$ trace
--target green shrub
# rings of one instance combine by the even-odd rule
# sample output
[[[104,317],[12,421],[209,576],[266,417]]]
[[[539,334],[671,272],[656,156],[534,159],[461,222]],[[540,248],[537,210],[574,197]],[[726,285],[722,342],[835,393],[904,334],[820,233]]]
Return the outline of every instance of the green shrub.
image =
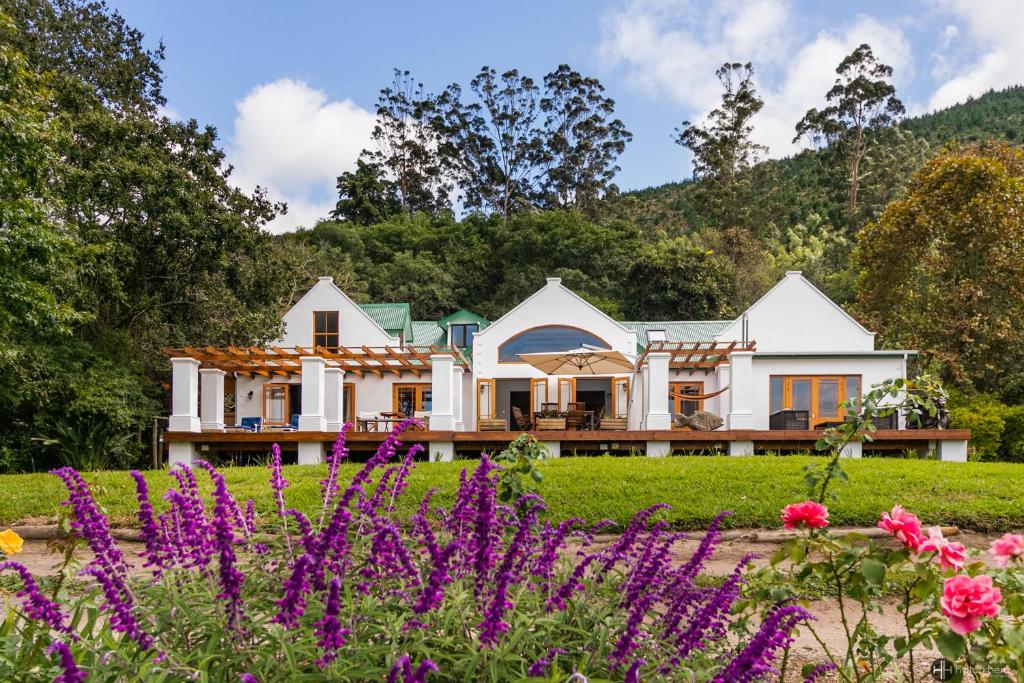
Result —
[[[1002,434],[1000,454],[1002,460],[1017,462],[1024,462],[1024,406],[1009,406],[1003,416],[1005,424]]]
[[[950,412],[951,428],[962,429],[970,429],[972,433],[970,442],[974,449],[974,459],[981,460],[993,460],[998,459],[1005,422],[1000,411],[994,410],[990,407],[973,406],[954,408]]]

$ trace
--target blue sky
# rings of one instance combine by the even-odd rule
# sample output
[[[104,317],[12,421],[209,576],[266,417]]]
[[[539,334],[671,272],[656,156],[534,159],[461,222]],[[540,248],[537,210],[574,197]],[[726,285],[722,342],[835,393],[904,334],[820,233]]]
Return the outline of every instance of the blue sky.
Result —
[[[755,136],[775,156],[790,155],[793,126],[809,106],[820,106],[840,58],[861,42],[869,42],[882,59],[895,67],[898,90],[911,112],[923,112],[1017,82],[1024,57],[1024,2],[1013,0],[903,0],[852,2],[781,0],[518,0],[514,2],[278,2],[254,0],[245,3],[133,0],[107,0],[152,42],[166,42],[165,87],[169,114],[217,126],[241,186],[263,185],[291,208],[270,227],[278,231],[311,224],[332,206],[334,177],[351,167],[368,138],[377,91],[390,82],[392,67],[407,68],[434,92],[455,80],[465,84],[485,63],[500,70],[513,67],[538,79],[562,62],[601,80],[635,139],[620,160],[619,187],[632,189],[678,180],[690,174],[690,159],[670,138],[682,119],[697,120],[715,105],[720,91],[713,71],[723,60],[753,60],[766,107],[755,121]]]

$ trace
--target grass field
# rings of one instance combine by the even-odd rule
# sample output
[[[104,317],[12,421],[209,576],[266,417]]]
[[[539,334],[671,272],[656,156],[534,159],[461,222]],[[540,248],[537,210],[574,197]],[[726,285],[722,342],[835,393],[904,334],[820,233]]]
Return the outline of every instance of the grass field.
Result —
[[[564,458],[542,464],[545,479],[539,489],[554,519],[578,516],[592,522],[608,517],[621,525],[640,509],[660,501],[673,506],[666,516],[677,529],[702,528],[720,509],[734,511],[727,526],[777,528],[779,511],[787,503],[805,499],[800,469],[811,457],[678,457],[662,458],[624,457]],[[1004,463],[962,463],[871,458],[843,462],[851,481],[835,486],[840,500],[829,505],[833,525],[874,525],[880,512],[898,502],[916,513],[927,523],[994,531],[1024,527],[1024,466]],[[0,525],[54,516],[65,496],[61,481],[49,474],[0,476]],[[474,462],[417,464],[399,512],[410,515],[429,487],[438,487],[435,504],[450,505],[460,470]],[[117,525],[133,525],[136,508],[134,484],[127,472],[104,472],[85,475],[96,487],[98,498]],[[241,501],[253,497],[260,513],[271,513],[273,506],[266,467],[224,468],[229,487]],[[319,483],[327,469],[322,466],[291,466],[284,469],[291,486],[286,491],[287,504],[307,512],[318,510]],[[160,497],[173,480],[165,471],[146,472],[155,506],[162,508]],[[358,465],[344,465],[341,477],[351,477]],[[204,473],[199,481],[209,484]]]

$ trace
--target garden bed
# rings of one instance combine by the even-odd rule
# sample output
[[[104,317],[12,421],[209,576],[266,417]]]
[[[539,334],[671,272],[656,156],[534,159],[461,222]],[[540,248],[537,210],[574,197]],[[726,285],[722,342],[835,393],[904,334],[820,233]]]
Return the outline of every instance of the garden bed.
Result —
[[[763,456],[739,458],[694,456],[663,458],[564,458],[543,463],[544,482],[539,486],[554,519],[578,516],[592,522],[608,517],[621,526],[638,510],[660,501],[673,505],[666,517],[676,529],[700,529],[724,508],[735,512],[725,523],[731,527],[777,528],[779,511],[785,504],[805,497],[801,468],[815,458],[797,456],[779,457]],[[1024,528],[1024,466],[1005,463],[963,463],[870,458],[843,461],[851,482],[836,484],[839,500],[830,506],[833,524],[873,527],[880,513],[897,502],[917,512],[925,522],[988,531]],[[45,474],[0,476],[0,526],[29,521],[41,524],[56,514],[66,494],[58,478]],[[410,494],[400,502],[400,515],[412,515],[412,506],[428,488],[438,487],[436,503],[450,505],[461,468],[475,468],[475,461],[420,464],[410,473]],[[134,486],[127,472],[88,473],[87,479],[97,485],[96,496],[117,525],[137,525]],[[258,511],[268,516],[274,506],[266,483],[270,473],[263,467],[224,468],[228,483],[239,499],[254,498]],[[319,483],[327,469],[322,466],[294,466],[286,468],[290,504],[307,512],[319,506]],[[153,490],[165,490],[172,480],[165,470],[145,473]],[[352,476],[358,465],[345,465],[341,472],[342,479]],[[164,501],[155,500],[158,510]]]

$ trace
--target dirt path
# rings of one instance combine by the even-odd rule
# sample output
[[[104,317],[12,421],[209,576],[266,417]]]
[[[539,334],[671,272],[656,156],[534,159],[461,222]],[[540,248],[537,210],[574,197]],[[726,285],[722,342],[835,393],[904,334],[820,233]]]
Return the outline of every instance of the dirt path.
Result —
[[[713,557],[705,566],[705,574],[726,575],[732,572],[739,560],[749,553],[757,554],[754,564],[765,565],[780,545],[776,542],[754,542],[741,536],[720,542]],[[815,631],[829,649],[839,657],[845,652],[845,637],[837,601],[825,599],[811,603],[810,611],[816,618]],[[48,550],[44,541],[26,540],[23,552],[12,558],[22,563],[34,574],[43,576],[55,573],[61,558]],[[820,645],[807,629],[801,629],[791,654],[794,665],[787,680],[801,681],[800,666],[806,662],[822,663],[826,661]],[[886,634],[897,635],[902,633],[903,621],[897,610],[896,599],[883,601],[881,614],[872,614],[869,619],[876,629]],[[1000,535],[969,532],[960,532],[954,538],[968,547],[987,551],[992,540]],[[672,553],[680,563],[689,559],[700,540],[699,534],[678,544]],[[928,668],[932,661],[939,657],[938,653],[918,652],[916,667],[920,680],[930,680]],[[118,543],[129,560],[140,570],[142,562],[139,556],[144,549],[141,543],[122,542]],[[849,601],[844,603],[849,617],[854,620],[860,617],[859,605]],[[83,550],[75,558],[84,563],[91,558],[90,552]],[[13,597],[0,589],[0,606]],[[615,537],[606,537],[599,540],[604,543],[612,542]],[[890,680],[901,680],[900,675],[894,672]],[[991,559],[984,553],[982,559],[987,561]],[[827,676],[822,680],[836,680]]]

